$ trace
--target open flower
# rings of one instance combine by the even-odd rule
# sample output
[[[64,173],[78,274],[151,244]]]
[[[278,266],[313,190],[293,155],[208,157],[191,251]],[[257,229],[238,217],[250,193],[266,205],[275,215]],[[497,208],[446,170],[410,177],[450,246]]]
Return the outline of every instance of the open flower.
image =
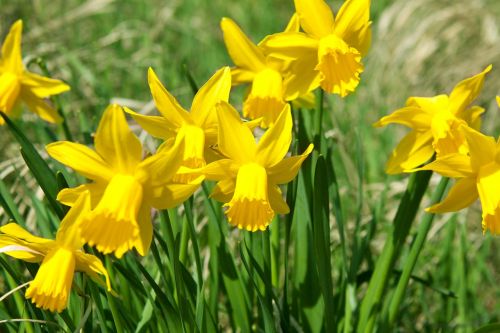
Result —
[[[480,115],[484,112],[483,108],[476,106],[470,106],[480,93],[486,75],[491,69],[491,64],[482,72],[457,84],[449,95],[440,95],[433,97],[412,97],[407,100],[406,107],[397,110],[381,119],[373,125],[379,127],[393,123],[397,123],[411,128],[413,130],[405,136],[394,150],[386,166],[386,173],[394,174],[413,169],[426,162],[436,153],[438,157],[446,154],[455,153],[467,154],[468,150],[467,143],[461,128],[464,124],[478,130],[481,122]]]
[[[224,202],[227,209],[225,213],[232,225],[252,231],[265,230],[274,217],[275,213],[286,214],[290,211],[283,197],[278,185],[288,183],[296,176],[303,161],[311,152],[313,148],[312,143],[302,155],[285,158],[291,142],[292,126],[292,119],[289,105],[281,112],[274,126],[267,130],[257,144],[250,129],[242,123],[237,111],[228,103],[222,102],[217,105],[217,113],[219,121],[219,150],[226,158],[208,164],[202,171],[207,179],[218,181],[211,196],[217,200]]]
[[[468,145],[468,155],[456,153],[439,157],[431,163],[418,170],[432,170],[444,176],[458,179],[443,201],[427,209],[428,212],[439,213],[457,211],[467,207],[479,197],[482,208],[482,221],[483,231],[489,230],[492,234],[500,234],[500,181],[500,140],[496,142],[493,137],[486,136],[475,130],[466,127],[462,129]]]
[[[291,68],[293,74],[286,83],[292,97],[297,97],[315,89],[319,86],[324,90],[344,97],[355,90],[360,80],[360,75],[363,70],[361,59],[368,51],[371,41],[371,22],[369,18],[370,0],[347,0],[340,9],[336,19],[326,2],[322,0],[295,0],[295,8],[300,20],[300,24],[305,33],[297,32],[284,32],[269,36],[262,42],[262,46],[270,56],[293,61]]]
[[[147,116],[136,113],[126,108],[126,110],[139,124],[145,130],[153,136],[165,140],[165,144],[161,147],[160,151],[171,146],[178,134],[185,137],[185,147],[182,165],[191,168],[203,167],[207,162],[218,158],[210,147],[217,143],[217,133],[218,125],[214,107],[219,101],[228,101],[231,84],[231,76],[229,67],[224,67],[216,72],[199,90],[192,101],[191,112],[184,110],[174,97],[167,91],[150,67],[148,73],[148,81],[153,98],[161,116]],[[185,183],[191,181],[193,177],[177,175],[174,180]]]
[[[289,75],[287,71],[289,63],[285,61],[266,55],[265,50],[251,41],[234,21],[228,18],[223,18],[220,23],[226,47],[231,58],[236,66],[231,69],[232,77],[232,84],[237,85],[247,83],[251,83],[251,88],[243,106],[243,115],[251,119],[261,119],[260,126],[266,128],[273,125],[286,103],[298,96],[291,96],[284,81]],[[299,28],[298,20],[298,16],[294,15],[290,21],[285,31],[298,32]]]
[[[0,227],[0,252],[15,258],[30,262],[42,262],[34,279],[30,284],[26,292],[26,298],[30,299],[38,307],[52,311],[60,312],[66,308],[70,294],[74,272],[79,271],[84,272],[100,284],[106,287],[108,291],[112,291],[108,274],[100,259],[92,255],[84,253],[82,249],[83,243],[80,238],[78,225],[82,217],[90,208],[90,199],[88,193],[81,196],[63,219],[57,232],[55,240],[47,239],[34,236],[14,222]],[[105,277],[105,282],[100,278],[99,273]]]
[[[69,86],[58,80],[53,79],[41,76],[27,71],[22,63],[21,50],[22,21],[18,20],[12,26],[2,46],[2,53],[0,59],[0,110],[12,117],[14,107],[18,102],[23,101],[28,107],[33,112],[45,120],[53,123],[60,122],[62,119],[52,107],[43,100],[52,95],[56,95],[69,90]],[[0,117],[0,125],[4,125],[4,120]]]
[[[94,182],[74,188],[62,190],[58,195],[58,200],[67,205],[72,205],[82,192],[89,191],[92,199],[92,210],[85,215],[80,226],[81,236],[84,242],[106,254],[113,252],[119,258],[134,246],[141,255],[145,255],[149,248],[152,238],[151,208],[165,209],[181,203],[199,187],[202,176],[188,184],[176,184],[171,181],[181,164],[184,151],[184,138],[180,135],[171,147],[142,160],[142,146],[139,140],[129,129],[122,109],[117,105],[110,105],[104,112],[95,136],[95,151],[83,145],[70,142],[58,142],[50,144],[46,148],[50,156],[73,169]]]

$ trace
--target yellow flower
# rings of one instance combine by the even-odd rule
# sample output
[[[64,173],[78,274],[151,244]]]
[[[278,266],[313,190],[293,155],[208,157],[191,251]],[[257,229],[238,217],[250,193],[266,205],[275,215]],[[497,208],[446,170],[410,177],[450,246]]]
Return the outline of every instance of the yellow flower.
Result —
[[[444,176],[459,179],[450,190],[446,198],[441,202],[427,209],[428,212],[439,213],[457,211],[467,207],[479,197],[482,207],[482,221],[483,231],[489,230],[492,234],[500,234],[500,181],[500,140],[496,142],[493,137],[486,136],[474,130],[464,126],[463,130],[468,146],[469,155],[454,153],[439,157],[433,162],[418,170],[433,170]]]
[[[198,187],[202,179],[199,177],[189,184],[172,184],[172,178],[180,166],[184,149],[184,139],[180,135],[172,147],[142,160],[142,146],[139,140],[130,130],[121,107],[112,104],[104,112],[95,136],[95,151],[83,145],[70,142],[58,142],[50,144],[46,148],[50,156],[93,181],[75,188],[62,190],[58,195],[58,200],[67,205],[72,205],[83,191],[90,191],[93,209],[85,215],[80,226],[81,236],[84,242],[106,254],[113,252],[119,258],[134,246],[141,255],[145,255],[149,248],[152,238],[151,207],[163,209],[175,206],[191,195]]]
[[[457,152],[465,155],[468,150],[466,141],[461,129],[463,125],[479,129],[481,120],[480,115],[484,112],[483,108],[476,106],[470,106],[480,93],[486,75],[491,69],[491,64],[482,72],[457,84],[449,96],[444,94],[433,97],[412,97],[407,100],[406,107],[396,110],[390,115],[383,117],[373,125],[378,127],[385,126],[391,123],[397,123],[413,129],[401,141],[394,150],[386,166],[386,173],[394,174],[415,168],[429,160],[435,152],[438,156]]]
[[[371,41],[371,23],[369,16],[370,0],[348,0],[342,5],[336,18],[325,1],[321,0],[295,0],[295,8],[300,20],[300,24],[305,33],[297,32],[285,32],[269,36],[261,43],[268,54],[274,57],[292,60],[291,71],[294,73],[287,82],[292,97],[297,97],[315,89],[319,86],[324,90],[344,97],[355,90],[360,80],[360,75],[363,70],[361,59],[368,51]]]
[[[229,67],[224,67],[216,72],[199,90],[193,100],[190,112],[184,110],[173,96],[167,91],[151,68],[148,72],[148,79],[151,92],[161,116],[145,116],[126,109],[129,114],[138,122],[140,126],[153,136],[166,141],[159,151],[171,146],[178,134],[185,137],[185,147],[182,165],[191,168],[197,168],[205,166],[206,162],[218,159],[211,147],[217,143],[217,132],[218,126],[217,119],[213,106],[220,101],[228,101],[231,84],[231,76]],[[191,181],[193,177],[176,175],[175,180],[184,183]]]
[[[227,103],[221,102],[217,107],[217,113],[219,121],[219,150],[226,158],[208,164],[202,171],[207,179],[218,181],[211,196],[217,200],[225,203],[227,217],[231,224],[251,231],[265,230],[276,213],[285,214],[289,213],[289,208],[283,198],[278,185],[288,183],[296,176],[303,161],[311,152],[313,148],[312,143],[302,155],[284,158],[288,151],[292,137],[292,119],[289,105],[281,112],[274,126],[267,130],[257,144],[250,129],[242,123],[237,111]]]
[[[249,39],[235,22],[228,18],[223,18],[220,22],[225,44],[229,54],[236,67],[231,69],[232,79],[232,84],[237,85],[245,83],[251,83],[251,88],[243,106],[243,115],[251,119],[261,119],[260,125],[264,128],[272,126],[283,109],[287,101],[292,100],[289,95],[286,83],[289,76],[287,70],[289,63],[272,57],[268,57],[264,50],[260,46],[256,45]],[[298,32],[299,28],[298,20],[298,16],[294,14],[285,31]]]
[[[2,53],[0,59],[0,110],[10,116],[13,116],[13,109],[19,101],[23,101],[28,107],[33,112],[45,120],[53,123],[60,122],[62,119],[52,107],[44,101],[44,98],[70,90],[69,86],[58,80],[53,79],[41,76],[27,71],[22,63],[21,50],[22,21],[18,20],[12,26],[2,46]],[[0,116],[0,125],[4,125],[4,120]]]
[[[106,287],[108,291],[112,291],[108,274],[100,259],[92,255],[84,253],[81,249],[83,244],[79,235],[78,225],[82,217],[90,208],[90,199],[88,194],[83,194],[63,219],[57,232],[55,240],[47,239],[34,236],[14,222],[0,227],[0,253],[4,253],[15,258],[30,262],[42,262],[34,279],[30,284],[26,292],[26,298],[30,299],[38,307],[52,311],[60,312],[66,308],[70,294],[73,277],[75,270],[85,272],[98,283]],[[105,282],[100,279],[98,274],[104,275]]]

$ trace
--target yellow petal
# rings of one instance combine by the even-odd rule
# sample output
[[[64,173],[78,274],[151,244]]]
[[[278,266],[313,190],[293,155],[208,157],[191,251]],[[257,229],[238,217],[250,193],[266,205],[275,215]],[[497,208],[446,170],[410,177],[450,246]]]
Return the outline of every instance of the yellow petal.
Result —
[[[57,198],[58,201],[67,206],[72,207],[80,197],[82,195],[86,192],[89,192],[90,197],[91,207],[95,207],[100,200],[105,190],[107,183],[91,183],[87,184],[84,184],[74,188],[67,188],[63,189],[58,193]]]
[[[192,184],[176,184],[170,183],[163,186],[152,189],[148,194],[147,202],[151,204],[154,208],[159,209],[167,209],[172,208],[177,206],[183,202],[191,196],[200,186],[200,184],[204,177],[200,177],[192,181]]]
[[[215,108],[215,106],[218,102],[223,101],[227,102],[229,98],[229,94],[231,87],[231,71],[229,67],[224,67],[219,70],[199,89],[194,98],[191,109],[191,115],[194,122],[199,128],[217,128],[217,118]]]
[[[481,116],[485,111],[485,109],[481,107],[477,106],[471,106],[473,107],[469,108],[457,113],[457,118],[463,119],[471,128],[477,131],[479,131],[481,126],[482,121],[481,120]]]
[[[69,249],[79,250],[84,244],[80,235],[79,224],[81,221],[83,216],[91,210],[90,199],[90,192],[84,192],[78,199],[62,220],[56,235],[56,242],[61,245]]]
[[[411,107],[416,107],[420,108],[425,111],[434,114],[444,109],[449,109],[449,96],[442,94],[437,96],[429,97],[409,97],[406,103],[406,106]]]
[[[232,106],[225,102],[222,102],[216,105],[219,124],[219,150],[227,157],[241,163],[253,160],[255,156],[256,148],[255,140],[253,135],[249,128],[243,124],[236,110]]]
[[[177,128],[173,128],[171,123],[163,116],[148,116],[137,113],[130,109],[124,106],[124,111],[128,114],[147,132],[151,135],[155,137],[160,139],[167,140],[172,137],[175,136]]]
[[[434,171],[445,177],[456,178],[470,177],[475,173],[472,169],[471,164],[470,157],[462,154],[455,153],[442,156],[440,156],[434,161],[422,167],[417,169],[410,170],[408,171],[430,170]]]
[[[66,84],[59,80],[45,77],[29,72],[25,71],[21,78],[21,84],[26,87],[34,94],[39,98],[43,98],[48,97],[52,95],[56,95],[70,90],[70,87]]]
[[[410,128],[422,130],[425,129],[429,129],[432,121],[433,114],[427,110],[412,106],[409,106],[402,108],[395,111],[389,115],[383,117],[372,126],[378,127],[382,127],[392,123],[400,124],[406,126]]]
[[[96,282],[104,287],[109,291],[112,291],[108,272],[99,258],[93,255],[84,253],[80,251],[75,252],[76,258],[76,270],[81,271],[85,273],[91,277]],[[100,278],[99,280],[98,274],[104,275],[105,279],[104,283]]]
[[[234,194],[235,188],[236,182],[235,184],[235,179],[231,178],[226,178],[217,182],[210,195],[210,198],[212,198],[220,202],[229,202],[233,196]]]
[[[199,170],[201,174],[205,175],[206,179],[209,180],[219,181],[228,178],[235,178],[237,174],[239,168],[239,164],[229,159],[222,159],[213,162],[205,166],[205,167]]]
[[[420,133],[416,131],[412,131],[404,137],[393,151],[386,165],[386,173],[391,174],[403,173],[404,171],[413,169],[428,161],[434,155],[434,150],[432,146],[432,134],[429,132]]]
[[[294,0],[296,11],[300,19],[300,23],[305,32],[314,37],[319,39],[333,32],[334,20],[332,11],[326,2],[322,0]]]
[[[231,70],[231,81],[233,86],[234,86],[253,81],[255,74],[253,71],[248,70],[237,67],[232,67]]]
[[[480,73],[470,78],[464,80],[458,83],[453,90],[450,95],[450,110],[455,114],[461,110],[468,107],[478,96],[482,89],[484,81],[486,74],[490,72],[492,68],[490,64],[487,68]]]
[[[44,100],[37,96],[28,88],[22,87],[20,94],[21,98],[28,107],[30,111],[36,114],[41,118],[46,121],[52,123],[58,123],[62,122],[62,119],[55,109]]]
[[[135,246],[135,241],[139,234],[139,225],[137,221],[138,213],[143,201],[143,189],[140,183],[132,176],[117,174],[112,178],[105,191],[103,196],[97,206],[89,213],[85,215],[83,220],[80,224],[80,230],[83,241],[91,246],[95,245],[97,249],[104,254],[114,252],[117,258],[121,258],[124,253]]]
[[[36,263],[42,261],[44,257],[45,253],[40,251],[26,242],[6,235],[0,235],[0,252],[17,259],[32,263]]]
[[[500,96],[496,96],[496,100],[499,107],[500,107]]]
[[[23,25],[22,20],[17,20],[11,27],[9,32],[6,37],[2,46],[2,53],[1,64],[5,69],[9,71],[17,74],[21,74],[24,67],[22,63],[21,47],[22,29]]]
[[[360,75],[364,68],[361,62],[361,55],[359,51],[345,43],[343,40],[334,35],[329,35],[320,40],[318,55],[319,62],[315,69],[320,72],[321,88],[327,92],[338,94],[343,98],[355,90],[360,81]]]
[[[279,187],[277,186],[271,186],[270,184],[268,193],[271,206],[274,212],[278,214],[288,214],[290,211],[290,209],[286,202],[284,201],[282,193]]]
[[[433,137],[433,146],[438,157],[446,154],[457,153],[467,154],[468,149],[465,137],[462,128],[468,125],[462,120],[455,117],[449,112],[438,112],[433,118],[431,124],[431,130]]]
[[[230,202],[224,205],[229,208],[225,211],[229,223],[241,229],[243,228],[249,231],[265,230],[274,217],[274,213],[269,202],[268,193],[268,187],[266,170],[261,166],[254,163],[242,165],[238,172],[234,194]]]
[[[310,144],[303,154],[296,156],[289,157],[284,159],[272,167],[267,169],[270,184],[284,184],[289,182],[295,178],[303,162],[309,155],[312,151],[315,145]]]
[[[182,108],[175,98],[171,95],[163,85],[151,67],[148,70],[148,81],[152,95],[158,110],[165,118],[170,124],[169,128],[175,129],[181,127],[185,122],[192,123],[191,118],[188,112]]]
[[[483,232],[484,233],[488,230],[494,235],[499,235],[500,233],[500,204],[495,210],[495,211],[488,213],[484,213],[483,211],[483,218],[482,222]]]
[[[228,18],[222,18],[220,25],[223,32],[224,41],[229,54],[234,64],[237,66],[250,71],[257,72],[265,68],[265,58],[261,50],[248,38],[237,24],[232,20]]]
[[[477,177],[477,188],[479,195],[483,212],[483,217],[485,213],[486,214],[493,214],[497,208],[500,202],[500,191],[497,190],[500,188],[500,164],[493,162],[481,167],[479,170]]]
[[[288,151],[292,140],[292,119],[290,105],[287,104],[279,115],[274,125],[263,134],[259,141],[256,154],[257,162],[267,168],[273,167],[283,159]]]
[[[21,86],[17,76],[9,72],[5,72],[0,75],[0,110],[7,114],[11,113],[14,106],[18,100],[21,90]],[[3,123],[3,117],[2,119],[2,125]]]
[[[113,177],[114,173],[109,164],[101,158],[101,156],[91,149],[81,144],[65,141],[61,141],[47,145],[46,149],[49,155],[53,158],[76,171],[77,173],[81,174],[90,179],[100,181],[107,181]]]
[[[0,228],[0,232],[10,236],[24,240],[30,243],[47,244],[48,244],[54,241],[47,239],[35,236],[34,236],[16,223],[8,223]]]
[[[95,135],[95,146],[96,150],[105,160],[115,172],[127,173],[131,173],[142,159],[142,146],[138,138],[133,134],[128,125],[121,107],[113,103],[105,109]]]
[[[148,253],[153,237],[153,226],[151,220],[151,206],[143,204],[139,210],[138,214],[139,234],[135,241],[134,247],[135,247],[137,251],[140,255],[144,256]]]
[[[296,99],[292,101],[292,106],[295,108],[313,109],[316,104],[315,94],[312,92],[307,93],[307,94],[300,96]]]
[[[371,41],[371,24],[369,16],[370,16],[370,0],[347,0],[341,7],[337,15],[335,24],[334,33],[340,37],[349,45],[357,49],[364,56],[368,51]]]
[[[285,32],[299,32],[300,28],[300,19],[298,14],[296,13],[294,13],[290,19],[284,31]]]
[[[33,302],[37,307],[55,312],[60,312],[66,308],[70,293],[75,267],[75,256],[73,252],[64,248],[56,248],[45,257],[34,279],[27,290],[25,296]]]
[[[442,213],[449,212],[458,211],[469,206],[478,198],[478,194],[476,186],[476,182],[474,177],[469,177],[458,180],[449,191],[447,197],[441,202],[430,207],[426,209],[427,212],[432,213]]]
[[[483,134],[470,128],[464,127],[463,130],[466,138],[470,156],[472,169],[477,172],[481,167],[493,161],[494,161],[496,153],[496,143],[493,137],[483,135]]]
[[[273,56],[277,58],[293,60],[297,60],[302,58],[306,55],[313,54],[317,57],[317,53],[319,45],[319,42],[303,33],[297,32],[284,32],[267,36],[261,43],[261,47],[267,56]],[[314,67],[315,63],[317,63],[317,58],[312,66]]]
[[[316,70],[317,58],[317,53],[306,53],[304,57],[296,61],[291,68],[291,74],[286,76],[284,80],[284,86],[285,90],[284,95],[286,101],[292,101],[305,95],[310,93],[318,87],[320,86],[321,80],[320,72]]]

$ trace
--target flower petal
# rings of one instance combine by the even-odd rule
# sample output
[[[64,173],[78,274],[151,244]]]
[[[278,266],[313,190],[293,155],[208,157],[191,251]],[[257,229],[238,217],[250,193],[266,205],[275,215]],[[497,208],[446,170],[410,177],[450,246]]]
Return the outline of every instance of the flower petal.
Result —
[[[5,72],[0,75],[0,111],[4,112],[10,116],[12,116],[12,112],[15,106],[19,99],[21,90],[21,86],[17,77],[13,74],[9,72]],[[4,121],[0,116],[0,125],[3,125]]]
[[[91,149],[84,145],[66,141],[62,141],[48,144],[46,148],[49,155],[63,164],[71,168],[77,172],[92,180],[107,181],[112,178],[114,174],[109,164],[101,158],[101,156]]]
[[[234,64],[237,66],[250,71],[257,72],[265,68],[265,58],[261,50],[248,38],[237,24],[232,20],[228,18],[222,18],[220,25],[223,32],[224,41],[229,54]]]
[[[6,37],[2,46],[1,66],[14,73],[21,74],[24,67],[22,63],[21,47],[22,29],[23,25],[22,20],[17,20],[11,27],[9,32]]]
[[[171,123],[163,116],[148,116],[137,113],[126,107],[124,107],[124,111],[128,114],[147,132],[151,135],[155,137],[160,139],[167,140],[172,137],[174,137],[176,132],[176,128],[173,128]]]
[[[462,129],[464,132],[468,147],[470,156],[472,169],[477,172],[481,167],[493,161],[495,158],[497,147],[494,137],[484,135],[481,133],[468,127],[463,126]]]
[[[270,184],[284,184],[289,182],[295,178],[303,162],[309,155],[312,151],[315,145],[310,144],[303,154],[296,156],[289,157],[284,159],[272,167],[267,169]]]
[[[298,14],[296,13],[294,13],[287,24],[286,28],[285,28],[284,32],[299,32],[300,30],[300,19]]]
[[[277,164],[284,158],[288,151],[292,140],[292,122],[291,109],[289,104],[287,103],[278,117],[275,124],[265,132],[258,142],[256,156],[257,162],[267,168],[269,168]]]
[[[72,207],[76,202],[85,192],[89,191],[90,197],[91,207],[95,207],[101,198],[104,193],[107,183],[91,183],[87,184],[84,184],[74,188],[65,188],[60,191],[57,196],[57,200],[63,204]]]
[[[432,121],[433,114],[427,110],[412,106],[408,106],[397,110],[393,112],[389,115],[382,117],[380,120],[373,124],[373,126],[378,127],[382,127],[392,123],[395,123],[403,125],[413,129],[429,129]]]
[[[335,34],[342,38],[346,43],[360,51],[363,56],[367,54],[371,41],[371,24],[369,16],[370,16],[370,0],[347,0],[341,7],[337,15],[334,30]]]
[[[428,208],[425,210],[430,213],[442,213],[449,212],[458,211],[469,206],[478,198],[478,192],[476,186],[476,182],[474,177],[469,177],[458,180],[450,189],[447,196],[443,201]]]
[[[28,106],[29,110],[36,114],[41,118],[46,121],[52,123],[58,123],[62,122],[62,119],[55,109],[44,100],[37,96],[28,88],[23,87],[20,92],[20,96],[24,103]]]
[[[235,188],[236,183],[235,182],[235,178],[226,178],[217,182],[210,195],[210,198],[212,198],[220,202],[222,202],[226,203],[230,201],[233,196]]]
[[[95,135],[95,146],[96,150],[105,160],[115,172],[129,173],[133,171],[142,158],[142,145],[138,138],[133,134],[128,125],[122,108],[116,104],[112,104],[105,109]]]
[[[239,164],[229,159],[221,159],[208,164],[204,168],[200,169],[200,174],[204,174],[207,180],[212,180],[219,181],[228,178],[235,178],[237,174],[239,168]]]
[[[270,185],[268,188],[269,201],[271,205],[272,208],[276,214],[288,214],[290,211],[290,209],[286,202],[284,201],[282,193],[279,187]]]
[[[151,207],[147,204],[143,204],[139,210],[138,215],[139,233],[134,245],[137,251],[140,255],[145,256],[148,252],[152,241],[153,235],[153,225],[151,219]]]
[[[194,180],[192,184],[174,184],[170,183],[160,187],[155,188],[149,192],[147,200],[155,209],[167,209],[172,208],[177,206],[183,202],[191,196],[199,187],[203,177],[199,177],[196,182]]]
[[[61,245],[67,248],[77,250],[81,248],[84,244],[82,240],[80,235],[79,224],[83,216],[90,211],[91,207],[90,196],[90,192],[84,192],[78,199],[62,220],[56,235],[56,241]]]
[[[112,291],[109,276],[107,271],[100,259],[96,256],[78,251],[76,254],[76,270],[84,272],[88,275],[96,282],[107,289],[108,291]],[[106,281],[102,281],[98,276],[98,274],[104,275]]]
[[[450,95],[450,109],[455,114],[461,110],[468,107],[478,96],[482,89],[484,81],[486,74],[490,72],[493,67],[490,65],[480,73],[470,78],[464,80],[458,83],[453,90]]]
[[[27,87],[34,94],[39,98],[43,98],[48,97],[52,95],[56,95],[70,90],[69,86],[63,82],[59,80],[41,76],[34,73],[29,72],[25,71],[21,78],[21,84]]]
[[[233,86],[239,85],[245,83],[252,82],[254,78],[255,74],[254,72],[246,69],[244,69],[237,67],[232,67],[231,70],[231,82]]]
[[[319,39],[333,32],[334,21],[333,12],[326,2],[322,0],[294,0],[295,8],[300,20],[301,25],[305,32],[314,37]]]
[[[451,154],[440,156],[434,161],[420,168],[407,171],[431,170],[438,173],[444,177],[457,178],[469,177],[474,174],[471,165],[470,157],[462,154],[455,153]]]
[[[477,176],[477,189],[480,198],[483,214],[489,214],[493,215],[500,203],[500,191],[498,190],[500,187],[500,164],[496,163],[490,163],[480,168],[479,172]]]
[[[393,151],[386,165],[386,173],[393,174],[401,173],[407,170],[413,169],[428,161],[434,155],[434,149],[432,146],[432,133],[429,131],[422,133],[413,130],[404,137]]]

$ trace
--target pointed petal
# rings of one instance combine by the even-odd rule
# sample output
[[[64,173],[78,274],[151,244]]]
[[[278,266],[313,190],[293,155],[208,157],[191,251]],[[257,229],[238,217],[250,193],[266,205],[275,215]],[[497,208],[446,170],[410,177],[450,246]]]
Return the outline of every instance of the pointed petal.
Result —
[[[21,86],[17,77],[13,74],[9,72],[5,72],[0,75],[0,111],[2,111],[8,115],[12,117],[12,112],[16,104],[19,100],[21,90]],[[0,117],[0,125],[4,123],[4,119]]]
[[[217,127],[217,118],[215,108],[215,104],[221,101],[228,102],[230,89],[231,89],[231,71],[229,67],[224,67],[219,70],[200,88],[194,98],[191,109],[191,115],[194,121],[199,127],[204,128]]]
[[[107,183],[102,184],[98,183],[91,183],[87,184],[84,184],[74,188],[67,188],[63,189],[58,193],[57,198],[58,201],[67,206],[72,207],[80,197],[86,192],[88,192],[90,196],[90,203],[92,208],[95,207],[103,195],[107,185]]]
[[[223,32],[224,41],[229,54],[234,64],[239,67],[255,72],[257,72],[265,68],[265,58],[261,50],[248,38],[237,24],[232,20],[228,18],[222,18],[220,25]]]
[[[142,158],[142,145],[138,138],[133,134],[128,125],[122,108],[116,104],[112,104],[105,109],[95,135],[95,146],[96,150],[105,160],[115,172],[129,173],[133,171]]]
[[[231,70],[231,81],[233,86],[251,82],[253,81],[255,74],[253,71],[248,70],[237,67],[232,67]]]
[[[413,169],[428,161],[434,155],[434,149],[432,146],[432,133],[428,132],[420,133],[413,130],[404,137],[393,151],[386,165],[386,173],[393,174],[401,173],[407,170]]]
[[[81,144],[65,141],[61,141],[47,145],[46,149],[49,155],[63,164],[66,165],[74,170],[78,173],[92,180],[107,181],[113,177],[114,173],[109,164],[101,158],[101,156],[91,149]]]
[[[175,129],[181,127],[185,123],[191,123],[191,119],[189,113],[181,107],[177,100],[171,95],[163,85],[151,67],[148,70],[148,81],[152,95],[158,110],[170,124],[169,128]]]
[[[53,123],[61,123],[62,119],[55,109],[44,100],[37,96],[28,88],[23,87],[20,94],[23,101],[28,107],[31,111],[39,116],[44,120]]]
[[[268,188],[269,201],[271,206],[273,210],[276,214],[288,214],[290,211],[290,209],[286,202],[284,201],[282,193],[279,187],[270,185]]]
[[[37,96],[41,98],[48,97],[52,95],[56,95],[70,90],[70,87],[66,84],[59,80],[45,77],[29,72],[25,71],[21,78],[21,84],[26,87]]]
[[[427,170],[431,170],[440,174],[445,177],[456,178],[471,177],[474,173],[472,169],[471,164],[470,157],[462,154],[455,153],[451,154],[440,156],[434,161],[420,168],[412,170],[411,171]]]
[[[39,244],[49,244],[53,242],[53,240],[43,238],[35,236],[23,228],[19,225],[15,223],[8,223],[0,228],[0,232],[6,235],[23,240],[30,243]]]
[[[496,96],[497,105],[500,107],[500,96]]]
[[[260,44],[266,55],[283,59],[296,60],[300,59],[307,55],[315,55],[317,57],[319,42],[303,33],[299,32],[284,32],[267,36]],[[314,68],[318,60],[316,59],[311,66]]]
[[[6,37],[2,46],[2,50],[1,65],[9,71],[14,72],[18,74],[22,74],[23,68],[21,51],[21,47],[22,29],[23,25],[22,20],[17,20],[11,27],[9,32]]]
[[[370,0],[347,0],[340,9],[337,15],[334,31],[336,35],[342,38],[346,43],[360,51],[362,55],[366,55],[370,46],[371,40],[371,24],[369,16],[370,14]]]
[[[458,211],[471,205],[478,197],[478,192],[476,186],[476,182],[474,177],[459,179],[449,191],[447,197],[441,202],[430,207],[426,209],[427,212],[432,213],[441,213]]]
[[[76,250],[80,249],[84,244],[82,240],[80,235],[79,224],[84,214],[88,213],[91,209],[90,194],[89,192],[84,192],[78,199],[63,219],[60,225],[56,235],[56,241],[60,244],[68,248]]]
[[[210,193],[210,198],[212,198],[220,202],[226,203],[230,201],[233,196],[235,190],[236,180],[235,178],[226,178],[217,182],[216,186],[213,189],[211,195]]]
[[[495,212],[500,203],[500,191],[498,190],[500,187],[500,165],[496,163],[491,163],[484,166],[479,170],[477,177],[477,189],[481,203],[483,213],[483,217],[487,214],[494,215]]]
[[[172,127],[172,125],[167,119],[162,116],[147,116],[137,113],[126,107],[124,107],[124,111],[128,114],[147,132],[154,137],[166,140],[170,138],[175,136],[176,128]]]
[[[283,159],[288,151],[292,140],[292,119],[290,105],[286,104],[279,116],[274,125],[265,132],[258,142],[256,156],[257,162],[267,168],[269,168],[275,165]]]
[[[219,125],[219,150],[227,157],[241,163],[255,159],[256,147],[254,136],[248,127],[243,124],[237,111],[229,104],[225,102],[221,102],[216,106]]]
[[[298,14],[296,13],[294,13],[290,19],[284,31],[285,32],[299,32],[300,30],[300,19]]]
[[[462,127],[467,141],[471,163],[472,169],[477,172],[481,167],[493,161],[494,161],[496,153],[496,143],[494,138],[483,134],[470,128],[464,126]]]
[[[373,126],[378,127],[382,127],[392,123],[395,123],[403,125],[413,129],[429,129],[432,121],[433,114],[428,110],[412,106],[408,106],[397,110],[390,114],[381,118],[380,120],[373,124]]]
[[[305,32],[317,39],[319,39],[327,35],[332,33],[334,24],[333,12],[326,2],[322,0],[294,0],[296,11],[299,16],[301,25]]]
[[[485,109],[481,107],[477,106],[472,106],[471,108],[463,110],[463,111],[457,113],[457,118],[463,119],[470,127],[477,131],[479,131],[482,123],[481,116],[485,111]]]
[[[148,252],[152,241],[153,235],[153,227],[151,219],[151,206],[143,204],[140,209],[138,213],[139,234],[135,242],[135,247],[137,251],[140,255],[145,256]]]
[[[209,180],[220,181],[224,179],[231,178],[235,178],[238,172],[239,165],[232,160],[228,159],[222,159],[213,162],[205,166],[205,167],[199,170],[201,174],[205,175],[206,179]]]
[[[455,113],[468,107],[478,96],[482,89],[484,81],[486,74],[490,72],[492,68],[490,64],[487,68],[480,73],[470,78],[464,80],[458,83],[453,90],[450,95],[450,110]]]
[[[3,253],[16,259],[19,259],[27,262],[36,263],[42,261],[44,257],[44,253],[38,251],[31,247],[25,245],[26,242],[24,242],[15,238],[3,235],[0,235],[0,253]]]
[[[270,184],[284,184],[289,182],[295,178],[303,162],[309,155],[312,151],[315,145],[310,144],[303,154],[286,158],[272,167],[267,169]]]
[[[182,203],[186,200],[199,188],[201,181],[204,177],[200,177],[196,183],[192,184],[168,184],[164,186],[153,189],[149,194],[148,202],[156,209],[167,209],[175,207]]]
[[[100,259],[96,256],[78,251],[76,254],[76,270],[84,272],[88,275],[96,282],[107,289],[108,291],[112,291],[109,276],[107,271]],[[98,274],[104,275],[106,281],[103,281],[99,278]]]

